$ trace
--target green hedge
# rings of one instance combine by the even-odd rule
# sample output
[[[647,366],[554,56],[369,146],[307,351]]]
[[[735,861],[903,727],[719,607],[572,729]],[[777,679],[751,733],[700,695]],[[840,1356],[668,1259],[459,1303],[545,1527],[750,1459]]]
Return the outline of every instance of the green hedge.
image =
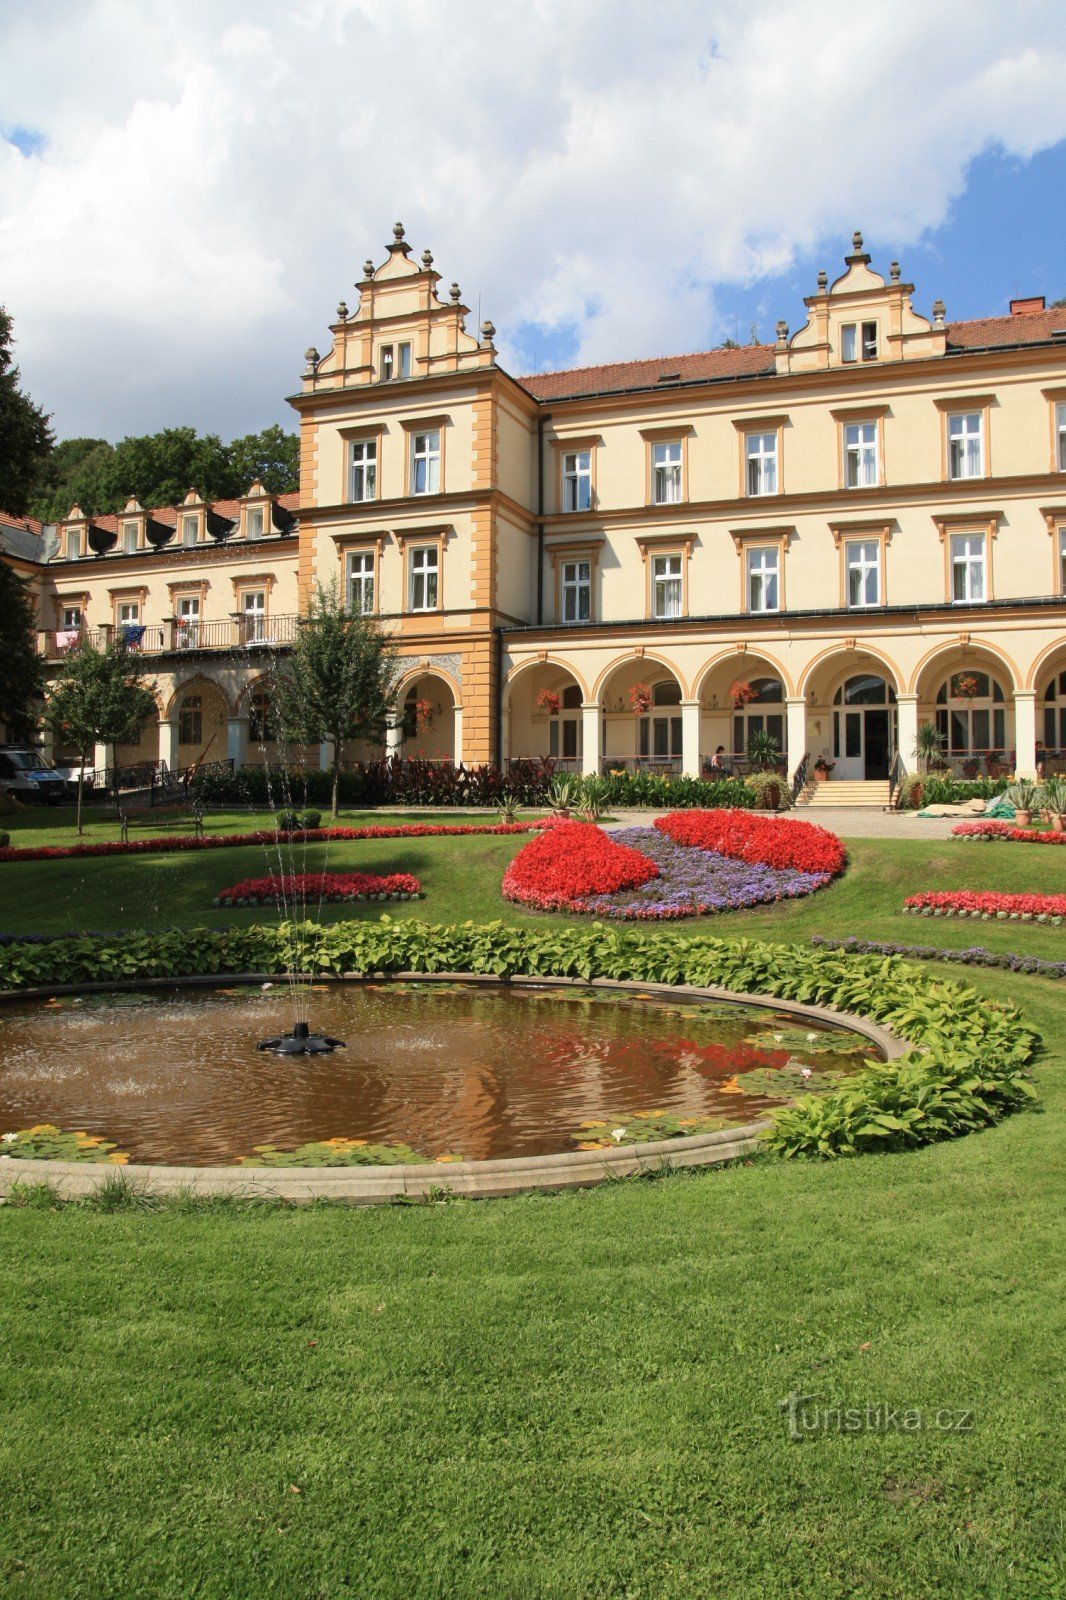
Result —
[[[827,1096],[805,1096],[776,1114],[767,1145],[781,1154],[827,1157],[906,1148],[987,1126],[1035,1096],[1026,1072],[1038,1038],[1013,1005],[995,1002],[959,983],[935,979],[891,955],[846,955],[820,948],[590,925],[572,929],[514,928],[502,922],[440,926],[383,916],[377,923],[278,924],[216,930],[196,929],[74,939],[0,949],[0,987],[7,988],[252,972],[283,973],[291,965],[308,974],[459,971],[505,978],[514,975],[563,976],[722,987],[856,1012],[889,1027],[913,1046],[897,1061],[872,1065]]]
[[[921,773],[908,775],[904,792],[904,804],[913,806],[914,802],[910,792],[919,784],[921,788],[921,806],[931,805],[960,804],[974,798],[988,800],[1006,791],[1009,786],[1007,778],[967,780]]]

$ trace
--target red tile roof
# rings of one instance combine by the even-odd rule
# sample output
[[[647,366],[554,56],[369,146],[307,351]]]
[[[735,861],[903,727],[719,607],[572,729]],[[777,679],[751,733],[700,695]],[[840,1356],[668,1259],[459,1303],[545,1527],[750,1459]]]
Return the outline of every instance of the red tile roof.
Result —
[[[37,537],[41,535],[43,524],[36,519],[28,516],[22,517],[16,517],[0,509],[0,526],[14,528]]]
[[[660,386],[660,379],[675,379],[681,382],[736,379],[773,372],[773,347],[768,345],[751,345],[742,347],[577,368],[520,377],[516,380],[540,401],[558,400]]]
[[[1066,306],[1035,312],[1023,312],[1013,315],[983,318],[949,324],[947,328],[949,348],[980,349],[1039,343],[1050,340],[1056,332],[1066,331]]]
[[[240,500],[236,498],[205,502],[208,509],[224,519],[237,521],[240,513]],[[151,507],[146,514],[149,520],[162,525],[176,528],[178,516],[184,507]],[[102,514],[88,519],[91,524],[105,531],[117,533],[126,516],[124,512],[113,514]],[[295,513],[299,507],[299,492],[291,492],[270,497],[284,510]],[[41,523],[34,525],[39,532]],[[0,521],[4,515],[0,512]],[[131,516],[140,514],[131,512]]]

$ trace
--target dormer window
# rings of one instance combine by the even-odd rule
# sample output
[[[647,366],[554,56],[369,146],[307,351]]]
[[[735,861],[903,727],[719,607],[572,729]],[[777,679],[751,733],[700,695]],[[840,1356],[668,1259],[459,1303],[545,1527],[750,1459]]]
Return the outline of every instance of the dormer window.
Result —
[[[850,363],[860,359],[866,361],[878,359],[878,326],[875,320],[858,324],[844,324],[841,329],[841,360]]]
[[[182,544],[186,549],[196,545],[198,536],[198,517],[194,514],[182,515],[181,524]]]
[[[125,521],[123,525],[123,547],[124,553],[135,553],[138,547],[138,525],[136,521]]]
[[[80,558],[81,550],[81,534],[79,529],[71,529],[67,531],[66,542],[66,556],[68,560],[75,560]]]
[[[246,513],[246,537],[251,540],[263,538],[264,533],[264,509],[260,507],[250,507]]]
[[[394,377],[395,359],[395,352],[392,344],[381,347],[379,367],[379,373],[381,381],[389,381]]]

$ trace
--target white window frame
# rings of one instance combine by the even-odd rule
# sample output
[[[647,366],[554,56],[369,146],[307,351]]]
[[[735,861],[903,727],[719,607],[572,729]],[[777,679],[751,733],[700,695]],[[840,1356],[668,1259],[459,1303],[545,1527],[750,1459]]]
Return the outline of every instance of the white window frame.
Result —
[[[351,440],[349,447],[349,503],[362,503],[376,500],[377,453],[378,441],[374,439]]]
[[[197,544],[199,517],[194,513],[189,514],[182,514],[181,523],[181,540],[183,548],[192,548]]]
[[[846,602],[849,609],[856,610],[879,606],[882,602],[881,553],[881,544],[879,540],[845,540],[845,560]],[[873,593],[869,593],[871,577]],[[856,589],[859,597],[855,597]]]
[[[81,543],[82,537],[80,529],[68,529],[66,536],[66,559],[71,560],[81,559]]]
[[[683,447],[681,439],[652,442],[652,501],[656,505],[680,503],[682,498]]]
[[[1056,435],[1056,459],[1058,470],[1066,472],[1066,403],[1057,403],[1055,409]]]
[[[858,347],[859,337],[857,324],[849,323],[841,326],[841,360],[850,364],[858,360]]]
[[[853,423],[844,423],[844,484],[846,488],[858,488],[877,486],[879,473],[878,450],[878,426],[876,421],[861,420]]]
[[[860,350],[862,361],[868,361],[878,359],[879,343],[879,331],[877,322],[868,320],[860,323],[859,328]]]
[[[983,410],[971,412],[960,411],[948,413],[947,421],[948,476],[952,480],[963,480],[983,477],[985,454],[984,425],[985,414]]]
[[[366,614],[373,612],[375,604],[375,559],[372,551],[350,551],[347,558],[347,602],[349,610]]]
[[[954,604],[984,603],[988,597],[987,568],[987,539],[984,531],[950,534],[951,599]]]
[[[263,589],[243,590],[241,600],[241,611],[244,643],[262,643],[266,637],[266,591]]]
[[[392,343],[381,347],[379,353],[379,379],[384,382],[391,381],[395,374],[395,351]]]
[[[256,541],[264,537],[266,525],[265,510],[263,506],[246,507],[245,535],[247,539]]]
[[[413,612],[430,612],[438,610],[440,553],[438,545],[415,546],[410,549],[409,610]]]
[[[753,431],[745,434],[746,483],[746,493],[753,497],[776,494],[778,490],[778,433]]]
[[[176,633],[180,645],[187,648],[196,646],[199,642],[200,616],[200,595],[195,594],[178,596],[176,611]]]
[[[427,495],[439,492],[441,452],[441,434],[439,428],[411,434],[411,495]]]
[[[116,623],[119,627],[130,626],[138,626],[140,622],[140,601],[120,601],[117,605]]]
[[[397,344],[396,375],[399,379],[409,379],[412,374],[412,344],[408,341]]]
[[[561,600],[562,622],[567,623],[581,623],[591,621],[591,579],[592,565],[590,560],[582,557],[562,563],[561,578]]]
[[[62,607],[62,631],[69,632],[80,631],[83,624],[83,610],[81,605],[71,605]]]
[[[138,523],[134,520],[127,520],[122,523],[122,533],[123,541],[122,545],[123,553],[136,553],[138,546]]]
[[[563,453],[563,512],[583,512],[591,510],[592,499],[591,450],[581,450]]]
[[[773,613],[780,610],[781,586],[781,558],[780,545],[750,545],[746,551],[746,589],[749,612],[757,614]]]
[[[676,551],[652,555],[652,615],[656,618],[680,618],[683,614],[683,556]]]

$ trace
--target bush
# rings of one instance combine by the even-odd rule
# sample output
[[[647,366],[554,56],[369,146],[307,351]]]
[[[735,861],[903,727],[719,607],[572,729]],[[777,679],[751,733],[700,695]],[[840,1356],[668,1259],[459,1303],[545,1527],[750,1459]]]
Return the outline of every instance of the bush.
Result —
[[[320,827],[322,818],[322,814],[319,810],[311,809],[307,809],[302,812],[299,818],[299,828],[306,830],[314,830]]]
[[[916,808],[931,805],[962,804],[974,798],[988,800],[1004,792],[1008,786],[1007,778],[994,779],[984,778],[969,781],[935,773],[907,774],[903,782],[900,804],[904,808]]]
[[[0,947],[0,984],[9,989],[105,981],[130,984],[144,978],[247,972],[285,973],[296,960],[310,974],[358,975],[402,971],[479,973],[504,979],[514,974],[714,986],[854,1011],[893,1029],[911,1043],[907,1053],[892,1062],[874,1064],[828,1095],[806,1096],[775,1114],[767,1145],[785,1156],[827,1157],[899,1149],[952,1137],[995,1122],[1034,1098],[1027,1070],[1038,1038],[1012,1004],[992,1001],[967,986],[930,977],[892,955],[842,955],[832,950],[701,935],[646,933],[622,927],[516,928],[500,923],[437,926],[383,916],[378,922],[258,926],[211,931],[198,928]]]
[[[291,809],[287,809],[276,812],[275,825],[278,830],[285,833],[297,831],[301,825],[299,817],[296,811]]]
[[[10,847],[10,834],[8,831],[0,830],[0,849],[4,849]]]
[[[673,777],[644,770],[605,774],[602,803],[608,806],[632,808],[685,809],[697,808],[710,809],[729,808],[754,809],[756,797],[743,780],[731,778],[711,780],[682,776]]]
[[[755,771],[748,774],[743,781],[745,785],[754,795],[756,804],[759,809],[775,811],[789,808],[791,802],[787,780],[778,773],[771,771]]]

